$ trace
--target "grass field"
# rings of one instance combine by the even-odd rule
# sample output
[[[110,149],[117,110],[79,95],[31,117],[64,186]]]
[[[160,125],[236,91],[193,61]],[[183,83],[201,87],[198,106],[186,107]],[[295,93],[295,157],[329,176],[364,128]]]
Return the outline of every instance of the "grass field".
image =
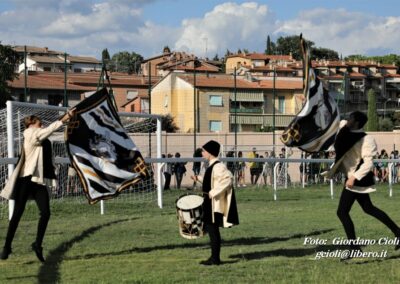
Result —
[[[157,209],[155,202],[142,204],[114,203],[107,204],[105,215],[101,216],[94,209],[88,214],[80,215],[86,205],[63,203],[53,204],[52,215],[44,243],[45,263],[41,264],[30,250],[30,243],[35,239],[37,220],[30,218],[22,220],[13,245],[13,252],[8,260],[0,262],[0,283],[212,283],[400,283],[400,251],[395,252],[392,245],[376,245],[364,247],[364,251],[377,252],[387,250],[387,258],[360,258],[344,263],[335,258],[314,259],[318,251],[334,251],[341,248],[332,243],[333,238],[346,236],[336,214],[340,188],[336,187],[334,200],[330,199],[328,186],[279,190],[278,201],[273,201],[272,189],[248,188],[237,190],[238,207],[241,225],[228,229],[221,229],[223,241],[221,256],[224,265],[213,267],[200,266],[199,262],[209,257],[208,236],[197,240],[186,240],[179,236],[174,200],[184,191],[173,190],[165,193],[164,209]],[[376,220],[362,212],[359,205],[355,204],[351,214],[355,223],[357,235],[363,239],[377,240],[383,237],[393,238],[390,231]],[[396,222],[400,224],[400,185],[394,187],[394,196],[389,199],[387,187],[380,187],[379,191],[371,195],[376,206],[386,211]],[[304,245],[305,236],[327,241],[327,245]],[[0,220],[0,238],[3,243],[7,226],[7,220]]]

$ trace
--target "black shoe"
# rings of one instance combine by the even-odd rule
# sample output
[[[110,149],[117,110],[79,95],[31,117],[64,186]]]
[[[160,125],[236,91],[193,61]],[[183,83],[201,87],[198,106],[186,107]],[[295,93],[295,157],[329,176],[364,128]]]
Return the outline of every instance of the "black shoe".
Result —
[[[215,260],[212,258],[210,258],[204,261],[201,261],[200,264],[209,266],[212,265],[219,265],[221,264],[220,260]]]
[[[43,256],[43,249],[42,247],[37,245],[35,241],[31,246],[33,251],[34,251],[37,257],[41,262],[45,262],[45,260]]]
[[[3,250],[0,256],[0,259],[4,260],[8,259],[8,256],[12,253],[12,249],[7,247],[3,247]]]

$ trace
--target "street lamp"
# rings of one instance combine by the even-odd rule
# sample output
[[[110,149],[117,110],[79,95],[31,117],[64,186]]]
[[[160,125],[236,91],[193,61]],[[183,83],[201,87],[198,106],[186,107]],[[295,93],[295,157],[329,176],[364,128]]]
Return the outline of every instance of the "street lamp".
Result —
[[[388,98],[384,103],[384,118],[385,120],[386,112],[386,103],[392,100],[390,99],[392,98]]]

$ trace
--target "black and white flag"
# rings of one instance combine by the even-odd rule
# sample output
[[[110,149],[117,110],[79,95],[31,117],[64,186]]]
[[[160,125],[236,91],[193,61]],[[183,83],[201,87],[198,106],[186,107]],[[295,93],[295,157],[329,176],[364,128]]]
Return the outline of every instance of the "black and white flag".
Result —
[[[284,131],[281,136],[281,140],[287,147],[297,147],[304,151],[311,153],[326,150],[333,144],[339,127],[340,118],[338,106],[333,98],[329,94],[327,90],[323,88],[323,84],[316,75],[311,65],[310,55],[305,40],[301,38],[304,60],[304,96],[306,101],[301,110]]]
[[[127,134],[121,123],[117,112],[106,88],[104,88],[79,103],[76,107],[76,115],[71,119],[66,131],[66,137],[67,147],[72,165],[77,172],[88,200],[91,205],[100,200],[111,198],[115,196],[128,187],[148,177],[149,173],[142,157],[134,143]]]

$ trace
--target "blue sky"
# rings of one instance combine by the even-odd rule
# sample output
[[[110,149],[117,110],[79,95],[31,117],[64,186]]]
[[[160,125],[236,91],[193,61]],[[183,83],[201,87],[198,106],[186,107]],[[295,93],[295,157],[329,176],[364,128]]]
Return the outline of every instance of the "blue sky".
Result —
[[[76,55],[87,55],[100,58],[102,49],[108,48],[111,54],[120,51],[133,51],[142,54],[145,58],[159,54],[164,46],[168,45],[173,50],[184,51],[200,57],[212,57],[216,54],[223,56],[227,49],[234,51],[245,48],[255,52],[264,52],[267,34],[274,40],[278,37],[303,33],[306,38],[315,42],[316,46],[334,49],[344,56],[351,54],[380,55],[391,53],[400,54],[400,0],[382,0],[378,1],[366,0],[313,0],[227,1],[205,0],[0,0],[0,40],[3,44],[44,46]]]

